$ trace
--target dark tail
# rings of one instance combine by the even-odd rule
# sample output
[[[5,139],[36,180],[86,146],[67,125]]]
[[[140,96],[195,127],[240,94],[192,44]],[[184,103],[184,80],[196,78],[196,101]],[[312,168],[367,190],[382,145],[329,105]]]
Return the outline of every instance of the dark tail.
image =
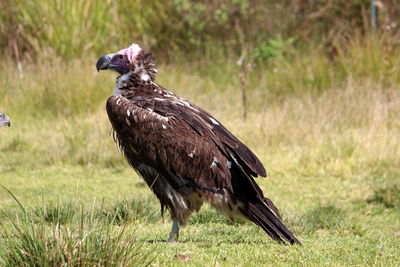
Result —
[[[270,237],[279,242],[285,243],[283,239],[284,239],[290,242],[290,244],[297,244],[301,245],[301,242],[293,235],[276,215],[280,217],[279,212],[270,200],[268,199],[264,201],[258,199],[252,203],[248,203],[248,209],[245,211],[243,211],[251,221],[260,226]],[[275,211],[276,216],[271,209]]]

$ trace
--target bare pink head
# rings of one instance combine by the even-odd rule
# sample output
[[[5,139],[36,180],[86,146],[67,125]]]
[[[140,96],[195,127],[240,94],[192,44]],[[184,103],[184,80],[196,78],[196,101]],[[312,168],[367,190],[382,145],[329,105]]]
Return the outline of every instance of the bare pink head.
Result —
[[[98,71],[100,70],[111,69],[116,71],[121,74],[124,74],[130,71],[134,65],[137,57],[142,50],[138,44],[133,44],[126,48],[121,50],[113,54],[106,55],[99,58],[96,64],[96,67]]]

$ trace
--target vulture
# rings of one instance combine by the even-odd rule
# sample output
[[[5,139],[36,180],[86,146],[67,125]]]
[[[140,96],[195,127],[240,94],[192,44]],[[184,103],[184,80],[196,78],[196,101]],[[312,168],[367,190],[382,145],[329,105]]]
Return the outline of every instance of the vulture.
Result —
[[[11,122],[9,118],[6,114],[0,113],[0,127],[5,126],[6,126],[10,127],[11,123]]]
[[[109,69],[118,72],[114,94],[106,101],[106,110],[112,126],[114,139],[130,165],[138,173],[160,201],[162,215],[166,208],[170,213],[172,220],[172,228],[167,241],[176,242],[179,236],[179,228],[185,225],[193,212],[198,212],[204,202],[208,203],[230,219],[239,217],[247,219],[261,227],[272,238],[281,243],[302,244],[284,224],[278,210],[270,199],[266,198],[254,178],[258,176],[266,177],[266,170],[255,154],[229,131],[218,120],[205,110],[167,90],[155,81],[157,71],[155,58],[150,52],[143,50],[135,43],[127,48],[100,57],[96,64],[97,71]]]

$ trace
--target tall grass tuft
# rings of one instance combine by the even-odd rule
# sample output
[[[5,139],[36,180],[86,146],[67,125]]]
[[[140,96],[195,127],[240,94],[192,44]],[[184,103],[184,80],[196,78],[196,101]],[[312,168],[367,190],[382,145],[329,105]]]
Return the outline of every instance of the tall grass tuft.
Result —
[[[41,220],[48,223],[52,223],[56,224],[63,225],[72,221],[76,213],[76,211],[78,207],[75,205],[71,203],[62,203],[58,202],[57,204],[43,205],[42,207],[38,207],[33,213],[34,214],[33,219],[35,216],[39,222]]]
[[[137,241],[135,235],[135,226],[129,225],[122,227],[116,227],[112,224],[106,223],[102,220],[97,220],[94,209],[86,211],[82,206],[76,220],[71,220],[71,213],[60,212],[65,206],[58,206],[57,210],[45,208],[44,220],[37,220],[37,213],[29,212],[15,216],[8,215],[8,220],[2,220],[3,231],[2,236],[4,247],[0,246],[0,266],[146,266],[151,263],[151,258],[146,250],[142,249],[142,244]],[[64,214],[69,216],[59,216]]]

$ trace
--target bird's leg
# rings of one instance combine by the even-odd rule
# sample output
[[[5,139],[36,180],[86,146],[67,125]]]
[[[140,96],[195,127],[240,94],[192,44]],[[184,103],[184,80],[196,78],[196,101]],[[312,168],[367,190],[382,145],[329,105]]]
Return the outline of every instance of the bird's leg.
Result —
[[[167,241],[168,242],[177,242],[179,235],[179,223],[178,221],[174,219],[172,225],[172,227],[171,232]]]

